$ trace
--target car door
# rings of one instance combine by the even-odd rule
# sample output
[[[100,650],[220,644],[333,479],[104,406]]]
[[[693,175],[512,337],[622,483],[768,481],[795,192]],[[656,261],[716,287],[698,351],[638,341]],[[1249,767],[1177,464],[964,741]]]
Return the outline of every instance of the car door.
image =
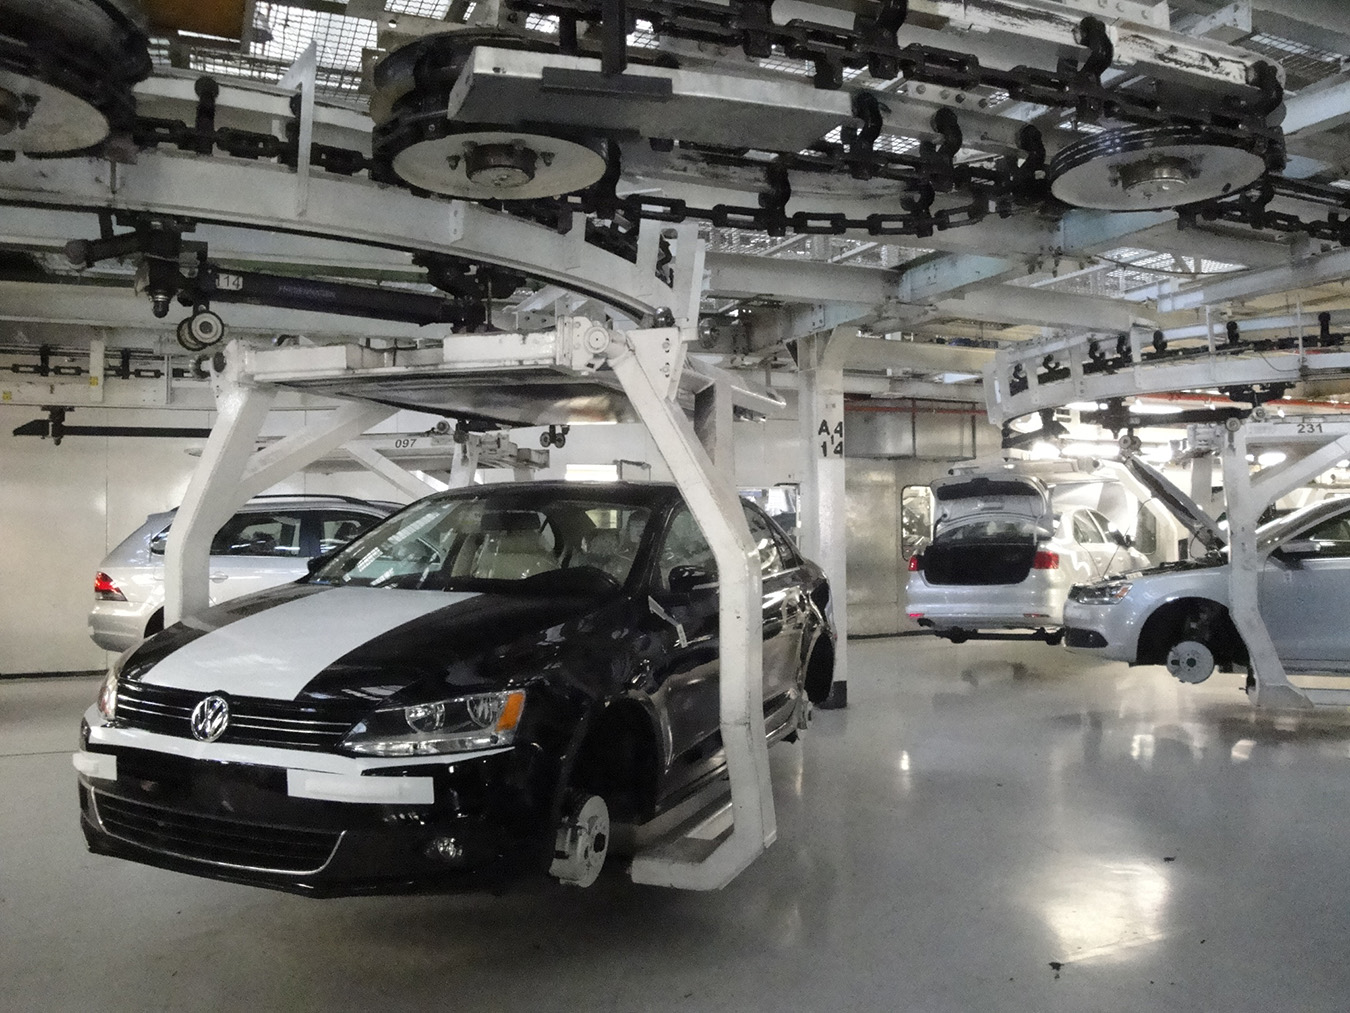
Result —
[[[302,534],[304,521],[301,510],[280,508],[275,510],[246,511],[236,514],[220,528],[212,542],[209,574],[211,603],[217,603],[298,579],[307,572],[306,557],[303,553]]]
[[[719,747],[720,691],[718,676],[718,603],[716,565],[710,548],[687,507],[682,504],[674,511],[658,551],[654,584],[650,595],[651,625],[663,638],[661,656],[654,662],[667,716],[672,753],[694,763],[711,755]],[[785,567],[781,544],[771,525],[754,506],[745,505],[747,519],[759,553],[764,590],[762,601],[764,624],[763,664],[765,712],[781,707],[796,674],[794,639],[799,645],[804,608],[794,574]]]
[[[717,569],[711,550],[687,506],[679,505],[668,520],[655,555],[655,566],[648,596],[649,615],[644,625],[651,637],[648,654],[657,691],[652,695],[663,718],[673,763],[668,790],[673,790],[702,774],[720,745],[719,726]]]
[[[1259,580],[1260,610],[1281,660],[1304,667],[1321,664],[1340,671],[1350,665],[1350,636],[1345,629],[1346,616],[1350,614],[1350,511],[1328,518],[1287,540],[1266,562]]]
[[[755,505],[743,502],[747,522],[760,557],[762,588],[764,707],[766,717],[782,704],[794,687],[805,606],[795,570],[789,567],[780,542],[766,516]]]

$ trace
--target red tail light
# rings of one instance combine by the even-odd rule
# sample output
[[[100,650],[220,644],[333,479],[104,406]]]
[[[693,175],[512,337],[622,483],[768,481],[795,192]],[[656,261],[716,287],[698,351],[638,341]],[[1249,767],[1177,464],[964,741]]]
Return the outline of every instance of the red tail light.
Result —
[[[116,585],[110,576],[102,572],[97,572],[94,581],[94,592],[97,600],[126,601],[125,596]]]
[[[1058,569],[1060,560],[1059,554],[1052,551],[1041,550],[1035,553],[1032,564],[1032,569]]]
[[[920,555],[916,554],[909,558],[908,565],[908,572],[916,572],[922,570],[922,564]]]

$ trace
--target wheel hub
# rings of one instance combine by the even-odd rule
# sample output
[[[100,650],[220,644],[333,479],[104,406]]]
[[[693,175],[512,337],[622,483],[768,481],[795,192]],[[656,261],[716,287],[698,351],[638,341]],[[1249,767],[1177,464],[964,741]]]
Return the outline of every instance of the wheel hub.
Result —
[[[1180,681],[1189,684],[1198,684],[1208,679],[1215,669],[1215,660],[1212,652],[1208,646],[1197,641],[1183,641],[1173,646],[1168,653],[1165,664],[1170,673]]]
[[[600,796],[588,796],[582,804],[562,820],[555,839],[554,858],[549,873],[565,884],[584,887],[592,885],[599,876],[608,851],[610,835],[610,823],[607,805]]]
[[[464,150],[465,174],[470,181],[477,185],[499,190],[511,190],[531,182],[535,177],[536,164],[540,157],[539,153],[518,140],[511,143],[466,144]],[[545,153],[544,160],[551,161],[551,154]]]

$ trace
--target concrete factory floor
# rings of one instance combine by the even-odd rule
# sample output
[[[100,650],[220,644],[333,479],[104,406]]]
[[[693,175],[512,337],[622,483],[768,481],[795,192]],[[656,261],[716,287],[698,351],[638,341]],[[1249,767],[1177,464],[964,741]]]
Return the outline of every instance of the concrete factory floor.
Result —
[[[1350,719],[1341,714],[1290,715],[1254,712],[1231,674],[1197,687],[1175,684],[1163,670],[1088,665],[1062,649],[1036,644],[964,644],[909,637],[852,642],[848,710],[817,713],[808,736],[772,749],[778,842],[723,892],[704,895],[634,886],[616,869],[587,891],[531,883],[505,895],[314,900],[214,882],[87,854],[80,834],[72,751],[81,712],[95,696],[97,679],[0,681],[0,1011],[244,1010],[835,1011],[1344,1011],[1350,995]]]

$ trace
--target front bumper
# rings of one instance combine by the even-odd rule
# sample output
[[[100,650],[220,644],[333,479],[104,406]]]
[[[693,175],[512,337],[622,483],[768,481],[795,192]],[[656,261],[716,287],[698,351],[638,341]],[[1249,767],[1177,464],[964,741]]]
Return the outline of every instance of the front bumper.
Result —
[[[75,754],[83,830],[90,850],[163,868],[223,880],[317,896],[453,891],[492,888],[527,872],[546,870],[552,856],[552,820],[527,790],[527,765],[515,748],[456,763],[376,768],[357,776],[263,764],[221,761],[97,743]],[[364,781],[371,784],[364,794],[382,801],[349,801]]]

